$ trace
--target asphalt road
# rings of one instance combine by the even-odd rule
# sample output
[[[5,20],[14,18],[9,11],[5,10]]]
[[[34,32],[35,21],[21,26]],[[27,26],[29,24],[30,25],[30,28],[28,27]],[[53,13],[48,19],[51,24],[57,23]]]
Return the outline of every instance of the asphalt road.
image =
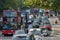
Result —
[[[54,31],[53,30],[53,35],[49,37],[40,37],[41,39],[39,40],[43,39],[41,40],[60,40],[60,34],[59,36],[58,32]],[[0,35],[0,40],[11,40],[12,37],[10,36],[11,37],[7,36],[8,37]],[[59,24],[58,26],[59,22],[58,24],[54,24],[51,20],[53,20],[53,22],[56,18],[57,19],[56,17],[54,20],[52,19],[54,18],[50,18],[50,21],[54,29],[55,28],[56,28],[60,26]],[[1,32],[0,31],[0,33],[1,33]],[[55,34],[56,33],[58,34]],[[59,33],[60,33],[60,32],[59,32]]]
[[[0,40],[11,40],[12,37],[11,36],[5,37],[7,36],[2,36],[1,35]]]
[[[56,37],[40,37],[40,40],[42,39],[43,40],[60,40],[60,36]],[[11,40],[11,37],[0,37],[0,40]]]

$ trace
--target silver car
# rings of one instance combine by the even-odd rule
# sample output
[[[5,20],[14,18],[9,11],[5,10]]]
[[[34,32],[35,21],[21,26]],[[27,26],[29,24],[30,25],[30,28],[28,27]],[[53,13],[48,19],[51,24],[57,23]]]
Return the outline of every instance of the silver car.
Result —
[[[12,40],[29,40],[29,38],[27,34],[25,34],[24,30],[17,30],[15,34],[13,35]]]
[[[41,33],[41,29],[39,28],[33,28],[29,30],[28,34],[30,35],[34,34],[33,35],[35,39],[36,40],[40,39]]]

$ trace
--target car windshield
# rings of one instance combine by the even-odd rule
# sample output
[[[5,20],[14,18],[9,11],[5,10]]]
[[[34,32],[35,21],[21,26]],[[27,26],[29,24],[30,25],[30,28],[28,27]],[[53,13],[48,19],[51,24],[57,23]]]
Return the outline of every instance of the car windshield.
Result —
[[[12,26],[10,25],[4,24],[3,29],[6,30],[16,30],[18,28],[16,26]]]
[[[15,34],[15,35],[20,34],[25,34],[25,31],[23,30],[17,30]]]
[[[36,30],[30,32],[32,32],[32,34],[36,35],[40,35],[40,31]]]
[[[48,19],[44,19],[41,21],[45,24],[50,24],[49,20]]]
[[[37,19],[31,24],[36,25],[40,25],[42,21],[41,19]]]
[[[37,21],[41,22],[42,18],[38,18],[33,21]]]
[[[46,26],[51,26],[51,24],[49,23],[45,24],[47,23],[41,23],[40,27],[41,25],[41,27]]]

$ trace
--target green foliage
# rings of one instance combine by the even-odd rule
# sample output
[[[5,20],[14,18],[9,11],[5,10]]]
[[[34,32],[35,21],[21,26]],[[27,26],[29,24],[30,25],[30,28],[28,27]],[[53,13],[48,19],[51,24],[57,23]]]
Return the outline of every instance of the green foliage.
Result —
[[[37,7],[38,8],[48,9],[59,10],[60,8],[60,0],[25,0],[24,4],[28,7],[33,8]]]
[[[41,6],[40,5],[40,0],[25,0],[24,3],[24,5],[28,6],[26,7],[33,8]]]
[[[23,8],[24,7],[23,2],[25,0],[0,0],[0,10],[1,10],[5,9],[3,10],[10,9],[14,9]]]
[[[60,0],[0,0],[0,10],[7,9],[16,9],[21,8],[19,9],[28,8],[37,8],[50,9],[59,10],[60,8]]]
[[[15,0],[0,0],[0,10],[7,9],[11,9],[15,7],[16,7],[16,3]]]

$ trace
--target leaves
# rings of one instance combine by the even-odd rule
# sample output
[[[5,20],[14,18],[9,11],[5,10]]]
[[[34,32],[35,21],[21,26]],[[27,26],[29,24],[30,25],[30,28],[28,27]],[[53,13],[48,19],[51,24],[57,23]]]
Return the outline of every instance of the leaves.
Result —
[[[60,0],[0,0],[0,10],[7,9],[18,9],[18,8],[22,9],[27,8],[37,8],[50,9],[59,10],[60,8]]]
[[[51,9],[55,9],[53,10],[58,9],[56,10],[60,9],[60,0],[25,0],[24,4],[28,7],[33,8],[37,7],[38,8]]]

